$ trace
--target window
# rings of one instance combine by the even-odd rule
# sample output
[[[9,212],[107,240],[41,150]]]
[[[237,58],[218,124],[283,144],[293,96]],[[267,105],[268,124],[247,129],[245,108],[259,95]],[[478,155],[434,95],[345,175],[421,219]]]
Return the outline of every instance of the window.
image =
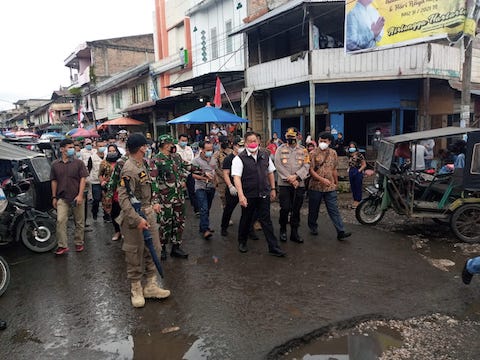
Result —
[[[471,165],[471,174],[480,174],[480,143],[478,143],[474,145],[473,149]]]
[[[233,50],[233,38],[228,35],[232,32],[232,22],[233,21],[229,20],[225,22],[226,38],[226,52],[227,54],[232,52]]]
[[[212,28],[210,31],[211,43],[211,55],[212,59],[214,59],[218,58],[218,47],[217,30],[216,28]]]
[[[146,83],[142,83],[135,86],[131,89],[131,96],[132,104],[135,104],[143,102],[148,100],[149,99],[148,94],[148,87]]]
[[[112,108],[113,110],[118,109],[120,109],[122,104],[122,96],[121,92],[117,92],[111,95]]]

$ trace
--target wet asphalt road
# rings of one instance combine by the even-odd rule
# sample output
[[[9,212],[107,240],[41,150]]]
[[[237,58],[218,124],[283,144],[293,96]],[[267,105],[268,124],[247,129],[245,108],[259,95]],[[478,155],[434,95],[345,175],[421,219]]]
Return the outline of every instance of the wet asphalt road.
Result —
[[[91,222],[94,231],[86,233],[86,250],[82,253],[71,252],[66,256],[57,258],[52,254],[34,254],[19,244],[0,251],[9,262],[12,275],[10,287],[0,299],[0,318],[8,320],[8,328],[0,333],[1,359],[51,359],[55,358],[84,359],[261,359],[277,346],[327,325],[359,316],[380,315],[387,318],[406,318],[435,312],[463,316],[480,302],[480,285],[464,286],[458,276],[466,256],[454,248],[452,243],[430,241],[429,247],[420,251],[413,250],[409,234],[357,225],[347,216],[348,228],[355,234],[346,242],[337,242],[331,221],[323,214],[319,220],[320,235],[315,237],[308,233],[305,225],[301,228],[305,243],[300,245],[290,242],[280,244],[289,253],[285,259],[268,256],[264,236],[259,231],[260,240],[248,242],[250,252],[241,255],[236,248],[236,226],[232,226],[228,237],[220,237],[220,203],[217,196],[212,209],[211,223],[216,232],[208,242],[198,235],[198,222],[187,205],[187,223],[183,246],[190,254],[188,261],[169,258],[164,264],[165,275],[164,286],[172,291],[171,298],[161,301],[148,301],[144,309],[135,309],[130,306],[129,289],[120,242],[111,242],[112,226],[101,221]],[[427,258],[448,258],[456,263],[445,272],[433,266]],[[275,227],[278,231],[278,203],[273,203],[272,210]],[[232,219],[238,224],[239,212],[237,208]]]

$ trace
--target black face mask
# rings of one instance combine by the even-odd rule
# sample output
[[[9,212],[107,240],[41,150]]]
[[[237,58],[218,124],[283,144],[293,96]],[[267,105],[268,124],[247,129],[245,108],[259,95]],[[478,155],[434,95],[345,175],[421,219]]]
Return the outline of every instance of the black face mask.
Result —
[[[176,151],[176,147],[175,146],[171,146],[169,150],[170,153],[175,153]]]
[[[118,153],[112,154],[110,154],[110,153],[106,155],[106,161],[112,163],[112,162],[116,162],[119,158],[120,157]]]
[[[297,140],[293,138],[288,138],[286,139],[288,144],[293,145],[291,144],[296,144]]]

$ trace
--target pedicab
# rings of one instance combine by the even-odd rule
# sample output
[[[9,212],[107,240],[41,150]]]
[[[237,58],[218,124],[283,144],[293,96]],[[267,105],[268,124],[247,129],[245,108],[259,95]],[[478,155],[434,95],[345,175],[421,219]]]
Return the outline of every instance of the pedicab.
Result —
[[[362,200],[356,209],[356,218],[363,225],[375,225],[381,221],[386,211],[391,209],[400,215],[410,218],[429,218],[439,223],[448,223],[456,236],[462,241],[471,243],[480,242],[480,128],[445,127],[441,128],[392,136],[381,140],[375,165],[378,181],[373,185],[365,187],[369,197]],[[465,166],[444,174],[438,171],[416,171],[410,159],[400,158],[398,150],[403,144],[416,151],[417,147],[411,145],[418,144],[421,140],[432,139],[439,139],[444,138],[452,140],[466,138]],[[416,153],[410,153],[411,159],[416,159]]]

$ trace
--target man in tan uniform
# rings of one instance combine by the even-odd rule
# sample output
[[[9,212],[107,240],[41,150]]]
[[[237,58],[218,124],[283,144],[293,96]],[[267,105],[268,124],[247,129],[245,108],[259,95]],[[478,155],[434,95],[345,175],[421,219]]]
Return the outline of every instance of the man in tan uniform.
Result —
[[[291,232],[290,240],[299,243],[303,243],[303,240],[298,233],[298,228],[300,224],[300,212],[303,202],[305,187],[305,180],[309,174],[310,160],[307,149],[297,143],[298,131],[294,128],[288,128],[285,137],[287,142],[283,144],[276,150],[275,157],[275,166],[277,171],[278,177],[280,212],[279,222],[280,224],[280,241],[287,241],[286,226],[290,222]]]
[[[157,283],[156,268],[149,250],[145,243],[142,230],[147,229],[151,231],[154,246],[159,252],[160,246],[158,228],[156,220],[157,214],[160,210],[160,204],[152,204],[152,181],[148,167],[144,157],[148,148],[146,138],[141,134],[131,134],[128,139],[126,145],[130,154],[129,158],[125,163],[120,174],[120,184],[118,188],[119,203],[122,210],[119,218],[124,241],[122,248],[125,254],[127,269],[127,276],[131,283],[131,302],[134,307],[144,307],[146,298],[167,298],[171,291],[160,288]],[[141,209],[146,216],[146,220],[136,212],[130,200],[132,194],[141,202]],[[146,285],[142,288],[142,278],[144,274],[146,278]]]
[[[215,171],[216,179],[216,190],[219,194],[222,204],[222,208],[225,208],[226,204],[226,184],[223,175],[223,163],[225,159],[228,155],[232,153],[232,149],[230,148],[230,144],[228,138],[224,136],[219,137],[221,149],[213,154],[216,161],[217,166]]]

